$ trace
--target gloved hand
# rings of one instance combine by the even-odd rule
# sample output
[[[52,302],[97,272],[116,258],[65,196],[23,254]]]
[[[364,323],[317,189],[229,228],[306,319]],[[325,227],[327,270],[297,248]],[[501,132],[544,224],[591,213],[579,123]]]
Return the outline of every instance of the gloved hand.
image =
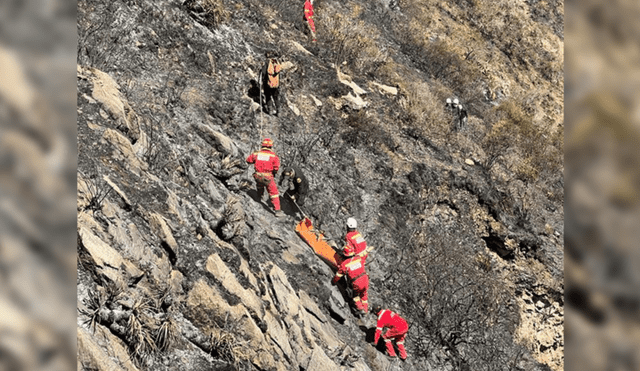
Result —
[[[333,278],[331,282],[332,285],[336,285],[337,283],[340,279],[340,277],[337,277],[337,276]]]
[[[296,196],[294,195],[290,195],[291,199],[295,201],[296,200]]]

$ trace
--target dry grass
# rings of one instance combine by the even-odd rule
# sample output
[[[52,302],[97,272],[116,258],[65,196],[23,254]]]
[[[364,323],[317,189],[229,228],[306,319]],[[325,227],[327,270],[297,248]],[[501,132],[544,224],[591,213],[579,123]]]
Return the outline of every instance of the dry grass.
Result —
[[[354,6],[350,14],[346,14],[335,8],[329,8],[325,10],[327,14],[323,18],[323,25],[326,30],[322,34],[326,41],[330,44],[333,51],[334,58],[333,63],[338,65],[346,61],[349,68],[354,72],[361,74],[372,74],[381,65],[387,62],[389,59],[387,52],[379,46],[378,39],[380,35],[376,28],[362,20],[357,19],[361,10],[358,6]]]
[[[441,100],[433,93],[429,84],[425,82],[415,79],[407,79],[399,84],[401,90],[405,97],[403,107],[406,113],[405,125],[416,128],[426,136],[436,139],[445,137],[450,130],[449,124],[450,120],[445,114]]]
[[[485,253],[477,253],[475,258],[475,262],[479,268],[480,269],[485,272],[487,272],[491,271],[493,265],[490,256]]]
[[[249,356],[244,350],[246,347],[246,342],[239,340],[234,333],[218,328],[213,328],[208,333],[211,349],[211,354],[215,357],[236,365],[240,362],[247,360]]]
[[[104,308],[108,298],[104,291],[99,289],[95,290],[89,289],[88,292],[88,297],[83,300],[85,307],[79,309],[80,313],[86,317],[88,317],[82,322],[89,327],[92,331],[95,331],[95,326],[100,320],[100,312],[101,308]]]
[[[401,8],[413,10],[407,14],[409,21],[398,25],[396,32],[406,36],[407,41],[402,50],[435,79],[446,86],[474,110],[474,114],[482,116],[488,106],[480,104],[488,97],[494,100],[515,99],[519,106],[532,100],[535,111],[533,115],[537,124],[544,121],[547,130],[554,130],[563,119],[561,110],[554,104],[545,104],[545,97],[549,96],[556,100],[561,99],[563,91],[563,39],[554,33],[554,27],[558,26],[558,19],[551,16],[555,24],[535,21],[528,4],[500,0],[496,3],[483,0],[447,2],[427,0],[404,0],[400,2]],[[563,6],[543,11],[550,14],[563,14]],[[538,4],[534,7],[539,10],[543,4]],[[540,97],[532,99],[535,94]]]
[[[184,2],[184,6],[189,10],[192,16],[202,24],[215,29],[220,25],[228,21],[230,17],[230,12],[226,9],[222,0],[188,0]]]
[[[548,134],[549,126],[534,121],[531,113],[527,113],[527,107],[523,104],[521,99],[514,98],[505,101],[490,112],[487,116],[490,128],[482,142],[482,146],[487,156],[484,166],[490,169],[499,158],[514,172],[515,177],[525,182],[534,182],[542,176],[546,178],[556,176],[562,169],[562,160],[563,140],[562,131],[558,129]]]
[[[180,334],[178,325],[175,320],[171,313],[168,313],[161,322],[155,333],[155,343],[157,346],[158,350],[164,352],[170,349],[178,343],[180,339]]]
[[[127,334],[127,339],[132,355],[138,360],[143,362],[157,351],[158,348],[155,342],[153,334],[155,325],[155,321],[151,314],[151,302],[145,298],[135,300],[126,328]]]

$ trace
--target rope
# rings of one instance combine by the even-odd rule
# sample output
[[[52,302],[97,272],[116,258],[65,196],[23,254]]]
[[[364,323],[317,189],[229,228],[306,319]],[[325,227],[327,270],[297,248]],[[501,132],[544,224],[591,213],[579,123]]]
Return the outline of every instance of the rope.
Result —
[[[309,218],[308,217],[296,202],[291,196],[288,192],[288,190],[284,192],[289,196],[289,198],[294,204],[302,214],[305,218]]]
[[[263,96],[263,75],[262,70],[259,75],[260,85],[259,92],[260,108],[259,106],[260,113],[259,132],[260,136],[259,137],[259,141],[263,140],[262,136],[263,122],[263,104],[262,100]]]

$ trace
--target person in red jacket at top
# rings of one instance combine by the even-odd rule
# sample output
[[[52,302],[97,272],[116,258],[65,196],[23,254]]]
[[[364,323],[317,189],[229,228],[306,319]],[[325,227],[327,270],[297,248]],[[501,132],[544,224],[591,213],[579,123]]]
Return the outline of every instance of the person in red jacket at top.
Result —
[[[402,360],[407,359],[407,354],[404,345],[404,341],[409,328],[406,320],[396,313],[388,309],[383,309],[378,305],[373,307],[372,312],[378,316],[374,341],[374,345],[377,344],[381,336],[384,339],[388,355],[392,357],[397,357],[393,346],[392,340],[395,340]],[[384,328],[388,328],[387,333],[382,334]]]
[[[366,272],[364,262],[361,257],[354,257],[348,258],[341,263],[332,281],[333,286],[346,274],[352,285],[354,295],[353,299],[356,309],[360,311],[360,314],[366,314],[368,311],[368,300],[369,278]]]
[[[357,226],[357,222],[354,218],[350,217],[346,221],[347,227],[347,233],[345,237],[346,245],[343,250],[344,256],[349,257],[357,256],[361,257],[364,264],[368,255],[369,250],[366,242],[360,233],[356,230]]]
[[[256,181],[258,195],[261,200],[266,186],[277,217],[284,215],[280,208],[280,203],[278,189],[275,181],[275,177],[280,167],[280,161],[278,156],[272,151],[273,141],[269,138],[265,138],[261,143],[261,148],[259,152],[254,152],[246,158],[246,162],[250,164],[254,164],[255,171],[253,176]]]
[[[313,0],[306,0],[304,4],[304,18],[307,22],[309,28],[314,42],[316,41],[316,30],[315,26],[314,19]]]

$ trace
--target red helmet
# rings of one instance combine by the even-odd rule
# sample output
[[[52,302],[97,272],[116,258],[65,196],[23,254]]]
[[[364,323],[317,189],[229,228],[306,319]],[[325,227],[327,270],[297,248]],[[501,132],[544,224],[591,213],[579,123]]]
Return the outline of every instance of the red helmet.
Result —
[[[270,138],[266,138],[262,140],[261,145],[262,147],[266,147],[269,148],[273,147],[273,142]]]

